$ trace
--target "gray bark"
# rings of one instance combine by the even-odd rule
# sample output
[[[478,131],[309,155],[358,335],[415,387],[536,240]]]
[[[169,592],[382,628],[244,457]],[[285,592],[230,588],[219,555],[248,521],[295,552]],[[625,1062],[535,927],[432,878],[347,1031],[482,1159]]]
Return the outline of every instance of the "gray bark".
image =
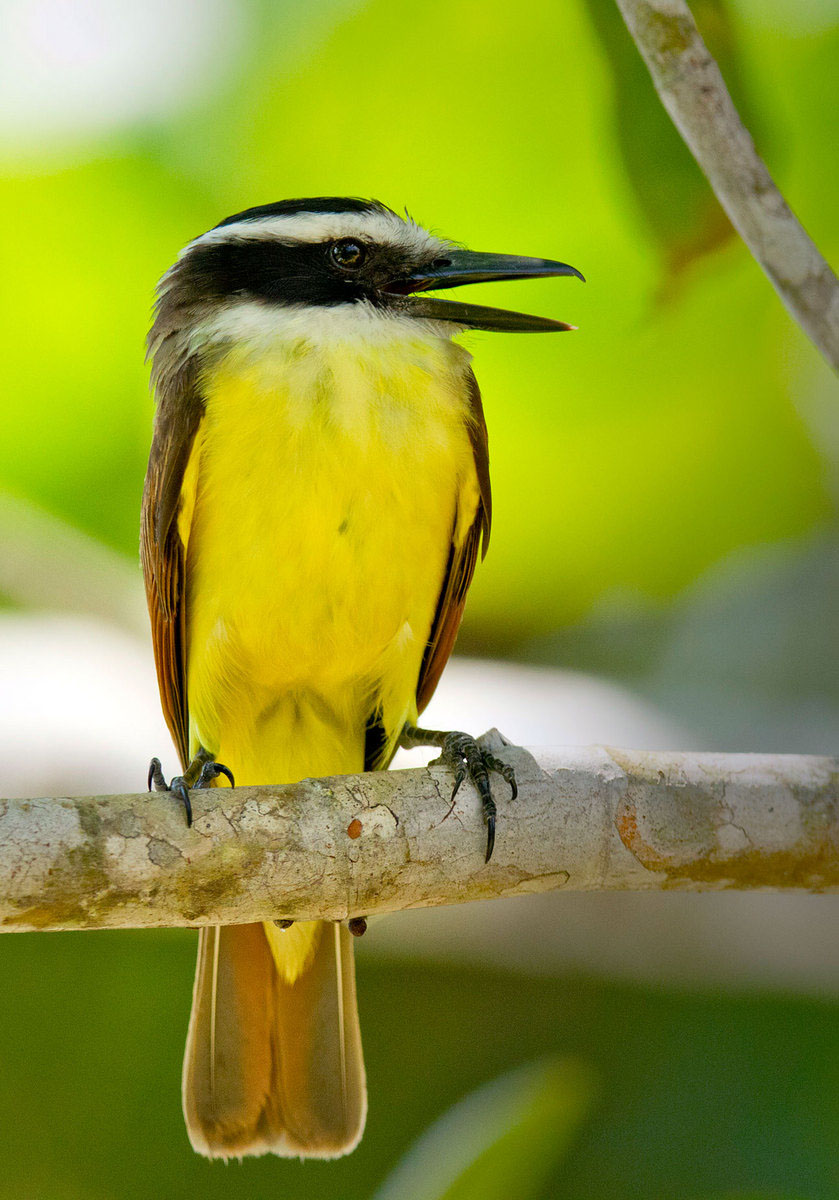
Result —
[[[477,795],[467,782],[451,806],[452,776],[443,766],[305,781],[296,785],[214,789],[193,793],[195,825],[188,830],[179,804],[168,793],[0,801],[0,928],[10,931],[241,923],[262,919],[330,919],[560,889],[772,889],[839,890],[839,759],[815,757],[625,751],[604,747],[528,750],[507,745],[493,732],[488,743],[516,766],[520,797],[513,803],[502,780],[492,777],[500,813],[494,859],[484,864],[485,833]]]

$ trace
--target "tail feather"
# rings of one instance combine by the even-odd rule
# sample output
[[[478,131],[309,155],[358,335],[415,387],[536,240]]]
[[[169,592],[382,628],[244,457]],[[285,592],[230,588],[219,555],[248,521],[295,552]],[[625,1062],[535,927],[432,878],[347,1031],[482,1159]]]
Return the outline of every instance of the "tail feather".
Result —
[[[195,1150],[212,1158],[271,1153],[288,1156],[334,1157],[351,1151],[360,1139],[366,1114],[366,1089],[356,1002],[352,939],[345,926],[324,924],[314,939],[314,950],[301,973],[281,972],[282,937],[258,924],[203,929],[200,933],[198,963],[183,1074],[183,1101],[188,1133]]]

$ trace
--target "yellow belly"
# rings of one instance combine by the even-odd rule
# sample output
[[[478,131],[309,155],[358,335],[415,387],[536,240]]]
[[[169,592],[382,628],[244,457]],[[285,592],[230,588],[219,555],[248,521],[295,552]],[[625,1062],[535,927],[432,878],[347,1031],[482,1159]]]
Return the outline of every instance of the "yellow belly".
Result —
[[[362,768],[365,722],[378,705],[391,739],[415,712],[415,690],[453,534],[462,536],[475,514],[478,492],[467,426],[466,352],[442,339],[310,346],[299,341],[232,349],[203,382],[206,410],[185,482],[180,529],[187,546],[188,698],[193,746],[200,742],[233,770],[239,783],[288,782],[310,775],[351,772]]]

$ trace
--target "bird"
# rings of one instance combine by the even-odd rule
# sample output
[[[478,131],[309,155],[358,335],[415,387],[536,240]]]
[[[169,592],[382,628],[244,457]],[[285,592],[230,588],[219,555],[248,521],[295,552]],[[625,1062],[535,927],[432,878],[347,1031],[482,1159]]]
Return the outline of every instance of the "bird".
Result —
[[[190,824],[197,791],[223,784],[275,784],[386,767],[399,746],[432,745],[454,772],[455,790],[469,776],[478,790],[486,822],[485,859],[493,853],[497,809],[489,776],[496,771],[516,793],[512,769],[461,731],[424,730],[417,724],[453,648],[476,563],[489,544],[491,505],[487,428],[469,351],[453,338],[467,330],[542,332],[572,329],[564,322],[427,295],[431,291],[496,280],[582,274],[564,262],[466,250],[373,199],[320,197],[263,204],[235,213],[187,244],[159,284],[147,349],[157,409],[142,504],[141,554],[162,707],[183,771],[167,782],[157,757],[149,767],[149,788],[172,793]],[[196,1152],[215,1159],[265,1154],[331,1159],[353,1150],[363,1132],[367,1105],[350,928],[346,923],[266,921],[257,924],[202,927],[182,1081],[187,1134]]]

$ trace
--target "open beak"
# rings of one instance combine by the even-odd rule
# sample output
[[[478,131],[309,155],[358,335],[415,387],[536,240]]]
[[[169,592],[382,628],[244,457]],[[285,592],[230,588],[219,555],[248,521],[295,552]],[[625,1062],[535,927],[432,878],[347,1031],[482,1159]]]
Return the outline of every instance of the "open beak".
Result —
[[[472,283],[502,280],[572,275],[584,281],[583,275],[571,265],[550,260],[462,250],[450,250],[422,271],[388,285],[386,293],[406,297],[403,308],[411,315],[422,318],[452,322],[467,328],[497,331],[541,332],[573,330],[574,326],[556,320],[506,310],[418,295],[416,293],[450,288]]]

